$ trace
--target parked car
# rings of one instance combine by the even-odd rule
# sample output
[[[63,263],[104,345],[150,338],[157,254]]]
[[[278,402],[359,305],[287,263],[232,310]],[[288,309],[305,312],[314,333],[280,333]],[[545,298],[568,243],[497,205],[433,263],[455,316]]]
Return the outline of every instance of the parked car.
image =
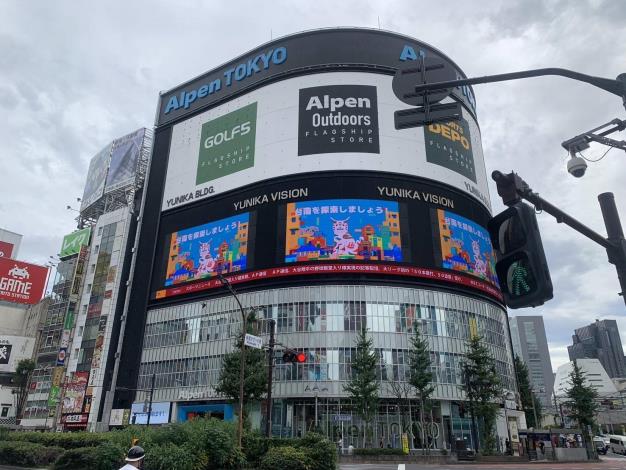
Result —
[[[595,447],[598,454],[604,455],[608,452],[609,447],[605,442],[603,438],[597,436],[593,438],[593,443]]]
[[[626,455],[626,436],[616,435],[610,435],[610,447],[612,452],[621,454]]]

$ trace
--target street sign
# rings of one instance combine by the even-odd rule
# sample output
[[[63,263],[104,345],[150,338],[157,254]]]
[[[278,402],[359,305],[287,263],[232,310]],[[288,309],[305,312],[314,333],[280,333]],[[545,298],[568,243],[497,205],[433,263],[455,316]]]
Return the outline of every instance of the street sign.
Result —
[[[244,340],[244,345],[257,349],[262,349],[263,345],[263,341],[262,338],[254,335],[248,334],[246,334]]]
[[[336,415],[333,415],[333,422],[340,422],[342,421],[347,422],[352,421],[352,416],[350,415],[345,415],[340,414]]]
[[[392,88],[396,96],[405,103],[415,106],[424,106],[424,96],[427,96],[426,103],[434,104],[444,99],[451,93],[452,89],[447,89],[416,93],[414,88],[418,85],[454,80],[457,78],[456,73],[449,62],[434,58],[424,58],[421,60],[408,62],[399,68],[394,77],[392,84]]]
[[[412,108],[395,111],[394,115],[395,127],[397,130],[409,128],[440,122],[447,122],[460,119],[462,115],[462,105],[457,102],[452,103],[429,105],[427,110],[425,107]]]

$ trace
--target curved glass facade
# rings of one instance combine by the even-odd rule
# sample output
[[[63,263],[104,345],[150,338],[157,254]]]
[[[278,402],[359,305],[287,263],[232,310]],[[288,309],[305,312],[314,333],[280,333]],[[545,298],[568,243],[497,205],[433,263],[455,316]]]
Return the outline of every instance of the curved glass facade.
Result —
[[[438,400],[434,420],[439,427],[445,414],[452,416],[455,404],[463,399],[460,368],[467,341],[473,333],[481,334],[494,358],[505,389],[515,390],[510,342],[505,311],[494,304],[460,295],[427,289],[368,285],[335,285],[285,288],[239,294],[240,299],[245,308],[258,308],[258,334],[267,339],[267,318],[276,320],[277,343],[306,353],[307,361],[302,364],[282,364],[281,346],[277,348],[273,395],[276,401],[273,420],[280,434],[294,435],[306,429],[305,418],[297,427],[296,422],[315,397],[323,391],[324,402],[321,409],[326,413],[328,426],[332,427],[332,416],[346,413],[347,395],[342,388],[351,373],[351,363],[357,332],[365,326],[374,340],[374,347],[379,358],[378,377],[380,381],[381,417],[397,415],[397,389],[407,378],[409,335],[414,326],[420,327],[429,343],[435,388],[432,398]],[[171,401],[195,399],[221,400],[212,389],[218,378],[223,355],[231,350],[235,337],[241,330],[241,315],[233,298],[229,296],[152,310],[148,312],[138,389],[149,389],[152,374],[156,375],[155,401]],[[463,426],[462,419],[457,416],[456,427]],[[453,433],[455,427],[453,419],[448,425]]]
[[[458,295],[423,289],[395,287],[340,285],[333,286],[297,287],[240,294],[243,306],[258,309],[260,335],[266,334],[266,319],[273,318],[276,322],[277,342],[307,353],[307,362],[303,364],[282,364],[278,357],[275,371],[276,395],[299,395],[299,382],[340,382],[349,379],[351,358],[357,332],[365,326],[374,340],[374,346],[380,358],[379,379],[383,381],[404,381],[407,373],[408,334],[417,324],[431,345],[431,364],[437,386],[434,397],[446,399],[461,399],[459,369],[466,342],[474,330],[483,337],[494,358],[505,388],[514,389],[512,359],[505,311],[491,303]],[[189,387],[211,387],[216,381],[221,365],[221,356],[231,350],[233,339],[241,330],[241,315],[231,296],[152,310],[148,313],[138,388],[148,388],[151,375],[156,374],[157,389],[179,389]],[[164,394],[161,399],[173,399],[177,397]],[[185,350],[183,356],[172,353]],[[339,395],[342,387],[334,387]]]

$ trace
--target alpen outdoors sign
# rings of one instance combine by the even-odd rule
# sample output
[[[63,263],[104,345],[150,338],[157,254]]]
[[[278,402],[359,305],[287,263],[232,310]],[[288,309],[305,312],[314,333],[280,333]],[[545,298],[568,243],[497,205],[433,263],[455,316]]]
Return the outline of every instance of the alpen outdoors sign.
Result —
[[[9,302],[27,304],[36,304],[41,300],[45,288],[48,272],[48,268],[32,264],[6,258],[0,258],[0,300],[4,300]]]
[[[79,253],[81,246],[88,245],[89,243],[91,227],[86,228],[69,234],[64,237],[61,250],[59,254],[60,258],[62,258],[77,254]]]

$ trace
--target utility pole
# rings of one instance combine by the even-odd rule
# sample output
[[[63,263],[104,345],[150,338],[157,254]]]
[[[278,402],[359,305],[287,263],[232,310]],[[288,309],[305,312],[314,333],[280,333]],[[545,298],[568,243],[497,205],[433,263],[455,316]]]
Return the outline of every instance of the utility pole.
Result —
[[[269,319],[268,323],[270,330],[270,334],[268,354],[268,373],[267,396],[267,404],[266,433],[266,437],[270,438],[272,431],[272,394],[273,376],[274,358],[275,336],[275,325],[276,323],[274,319]]]
[[[222,274],[218,271],[217,276],[220,281],[229,291],[236,301],[240,310],[242,318],[242,342],[240,354],[240,374],[239,405],[238,434],[238,447],[242,449],[243,424],[244,392],[245,370],[245,346],[243,343],[247,328],[247,315],[234,289],[228,279],[224,278]]]
[[[533,413],[535,428],[540,429],[541,429],[537,416],[535,400],[534,388],[531,388],[531,401],[532,405]]]
[[[151,415],[152,409],[153,397],[155,386],[156,373],[153,373],[151,379],[151,386],[149,402],[148,409],[147,424],[145,425],[149,426],[150,424]]]

